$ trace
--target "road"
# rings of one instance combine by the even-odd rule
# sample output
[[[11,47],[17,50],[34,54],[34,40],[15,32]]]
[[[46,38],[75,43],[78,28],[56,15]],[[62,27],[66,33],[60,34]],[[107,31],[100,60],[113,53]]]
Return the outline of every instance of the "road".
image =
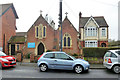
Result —
[[[71,71],[67,71],[55,70],[50,70],[47,72],[40,72],[38,67],[26,66],[15,66],[17,67],[8,68],[4,68],[2,71],[2,78],[118,78],[118,74],[114,74],[114,73],[108,70],[104,69],[90,69],[89,72],[85,72],[81,74],[77,74]]]

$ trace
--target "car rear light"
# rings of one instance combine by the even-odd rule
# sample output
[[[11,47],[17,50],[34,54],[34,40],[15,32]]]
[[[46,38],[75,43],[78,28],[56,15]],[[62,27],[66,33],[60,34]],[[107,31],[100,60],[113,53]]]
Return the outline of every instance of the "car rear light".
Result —
[[[109,57],[108,62],[108,63],[112,63],[111,59]]]
[[[42,56],[44,54],[40,55],[41,56],[37,59],[39,60]]]

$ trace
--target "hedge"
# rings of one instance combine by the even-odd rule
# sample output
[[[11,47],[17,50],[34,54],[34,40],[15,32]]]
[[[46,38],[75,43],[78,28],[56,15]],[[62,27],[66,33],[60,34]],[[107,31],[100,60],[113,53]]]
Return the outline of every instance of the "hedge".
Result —
[[[109,50],[120,49],[120,47],[110,47],[104,48],[106,47],[102,48],[104,47],[100,47],[96,48],[83,48],[83,53],[84,57],[99,57],[97,58],[103,57],[107,50]]]

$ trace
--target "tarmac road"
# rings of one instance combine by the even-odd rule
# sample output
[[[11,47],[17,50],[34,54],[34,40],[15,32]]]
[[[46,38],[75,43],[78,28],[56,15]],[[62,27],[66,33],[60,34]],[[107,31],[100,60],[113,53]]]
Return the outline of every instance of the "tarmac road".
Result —
[[[38,67],[28,66],[15,66],[17,67],[5,68],[2,70],[2,78],[118,78],[120,74],[116,74],[111,71],[110,71],[106,69],[90,69],[89,72],[85,72],[81,74],[77,74],[72,71],[56,70],[50,70],[47,72],[40,72]]]

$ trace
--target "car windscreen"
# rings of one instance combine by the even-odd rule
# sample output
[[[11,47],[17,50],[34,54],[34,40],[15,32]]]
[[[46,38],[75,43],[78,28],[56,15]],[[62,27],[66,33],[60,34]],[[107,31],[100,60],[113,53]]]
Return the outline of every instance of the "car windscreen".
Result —
[[[116,51],[117,54],[120,55],[120,51]]]
[[[5,53],[1,52],[0,51],[0,56],[7,56]]]

